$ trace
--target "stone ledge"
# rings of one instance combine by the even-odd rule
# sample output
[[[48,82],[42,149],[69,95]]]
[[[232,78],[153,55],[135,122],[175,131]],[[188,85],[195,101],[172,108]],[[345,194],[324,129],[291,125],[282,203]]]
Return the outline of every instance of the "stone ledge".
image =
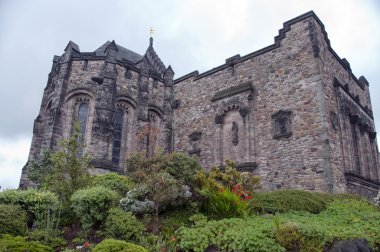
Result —
[[[239,163],[235,164],[236,171],[237,170],[242,172],[246,171],[250,171],[251,172],[257,169],[258,166],[256,162],[242,162],[244,163]],[[224,170],[225,166],[226,165],[223,165],[218,167],[222,170]]]
[[[347,172],[344,174],[347,181],[347,184],[351,185],[360,186],[360,187],[376,191],[379,191],[380,189],[380,182],[371,179],[365,178],[360,175],[355,174],[351,172]]]
[[[213,102],[231,96],[247,91],[249,91],[253,92],[253,86],[251,81],[248,82],[234,86],[230,88],[220,91],[215,94],[211,100]]]

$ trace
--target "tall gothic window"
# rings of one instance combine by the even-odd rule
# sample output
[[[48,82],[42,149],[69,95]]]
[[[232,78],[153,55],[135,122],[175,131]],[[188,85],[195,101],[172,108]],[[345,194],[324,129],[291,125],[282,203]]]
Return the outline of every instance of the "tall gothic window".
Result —
[[[80,129],[78,142],[81,143],[83,143],[85,138],[86,127],[87,123],[88,111],[89,108],[88,103],[82,103],[79,107],[78,114],[78,118]],[[82,145],[79,149],[78,154],[79,158],[83,156],[83,148]]]
[[[114,129],[114,136],[112,154],[112,163],[116,165],[120,164],[119,163],[120,155],[121,144],[122,136],[122,130],[124,113],[123,110],[119,109],[117,109],[115,114]]]

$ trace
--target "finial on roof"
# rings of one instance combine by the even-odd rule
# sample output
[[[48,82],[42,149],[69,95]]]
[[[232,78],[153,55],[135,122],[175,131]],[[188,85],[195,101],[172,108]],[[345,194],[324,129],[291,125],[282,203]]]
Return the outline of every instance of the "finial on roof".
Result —
[[[117,45],[116,44],[114,40],[111,40],[113,41],[109,44],[107,46],[104,51],[105,52],[110,49],[112,49],[116,51],[118,51]]]
[[[150,42],[149,46],[152,47],[153,47],[153,38],[154,30],[151,26],[150,31]]]

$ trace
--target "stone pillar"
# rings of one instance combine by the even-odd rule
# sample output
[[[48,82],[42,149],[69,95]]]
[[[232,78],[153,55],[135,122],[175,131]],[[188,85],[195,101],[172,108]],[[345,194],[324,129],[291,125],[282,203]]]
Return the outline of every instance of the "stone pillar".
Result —
[[[170,65],[169,65],[164,74],[164,103],[163,107],[164,117],[164,130],[163,128],[164,148],[165,152],[172,152],[174,148],[173,143],[173,109],[172,105],[174,101],[173,88],[173,82],[174,72],[171,67]]]
[[[214,144],[214,158],[215,162],[214,163],[220,166],[223,166],[224,163],[223,160],[223,117],[220,115],[216,115],[214,121],[215,119],[215,125]]]
[[[95,152],[93,158],[92,163],[95,168],[109,169],[113,169],[112,160],[112,154],[113,135],[114,115],[116,92],[116,66],[115,66],[118,49],[114,41],[113,41],[106,47],[105,51],[106,57],[104,65],[99,77],[93,77],[93,80],[98,83],[96,90],[95,109],[93,126],[92,131],[92,139],[93,149]]]

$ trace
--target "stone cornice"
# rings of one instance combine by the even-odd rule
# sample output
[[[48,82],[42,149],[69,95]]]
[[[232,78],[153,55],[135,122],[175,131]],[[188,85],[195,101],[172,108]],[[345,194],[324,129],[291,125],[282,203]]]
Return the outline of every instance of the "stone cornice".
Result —
[[[281,42],[285,37],[287,32],[291,30],[291,25],[301,21],[310,17],[313,17],[316,22],[320,25],[323,36],[326,43],[329,51],[342,66],[343,68],[347,70],[354,81],[364,90],[365,85],[369,86],[368,81],[361,81],[364,77],[358,79],[352,72],[349,63],[345,58],[341,59],[338,55],[332,48],[326,31],[324,25],[318,17],[312,10],[299,16],[287,21],[283,23],[283,28],[279,30],[279,34],[274,38],[275,42],[274,44],[268,46],[248,54],[244,56],[236,55],[226,59],[226,61],[224,64],[207,71],[200,74],[198,71],[194,71],[175,80],[174,79],[174,84],[180,83],[182,81],[191,77],[194,77],[194,81],[205,77],[227,68],[233,65],[250,59],[280,47]]]
[[[213,102],[222,99],[247,91],[253,91],[253,86],[251,81],[231,87],[218,92],[213,96],[211,100]]]
[[[375,181],[367,178],[365,178],[359,175],[355,174],[351,172],[347,172],[344,174],[348,184],[354,184],[359,185],[363,187],[370,188],[370,189],[378,191],[380,188],[380,183],[379,181]]]
[[[360,103],[357,98],[354,97],[346,88],[337,78],[334,78],[334,86],[337,87],[341,88],[351,99],[361,110],[373,120],[374,119],[372,114],[364,107]]]

